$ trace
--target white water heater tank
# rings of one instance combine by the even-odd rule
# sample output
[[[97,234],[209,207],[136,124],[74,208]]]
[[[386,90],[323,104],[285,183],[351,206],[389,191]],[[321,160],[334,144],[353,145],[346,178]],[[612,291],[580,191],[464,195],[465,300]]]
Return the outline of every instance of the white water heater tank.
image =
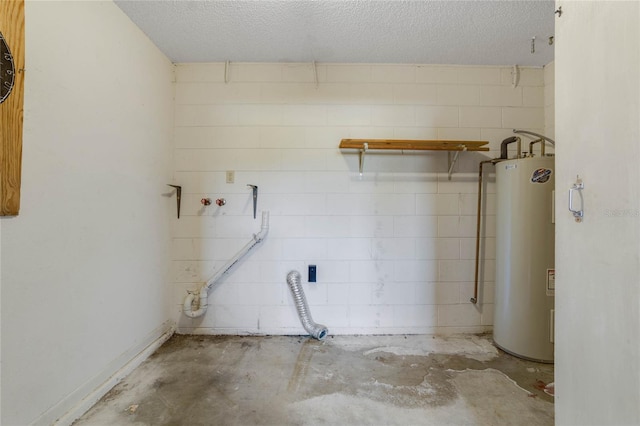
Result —
[[[499,348],[519,357],[541,362],[554,362],[554,308],[555,292],[553,191],[555,186],[553,157],[544,156],[506,160],[496,164],[497,201],[495,310],[494,319],[494,341]]]

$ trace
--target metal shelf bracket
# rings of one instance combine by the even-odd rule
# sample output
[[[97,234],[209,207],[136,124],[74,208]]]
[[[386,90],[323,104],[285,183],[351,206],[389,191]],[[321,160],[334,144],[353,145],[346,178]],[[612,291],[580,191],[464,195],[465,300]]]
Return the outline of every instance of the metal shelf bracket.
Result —
[[[364,141],[363,148],[359,150],[359,173],[361,177],[363,175],[363,171],[365,154],[368,149],[368,143]]]
[[[460,152],[466,151],[467,147],[464,145],[460,145],[461,150],[457,151],[452,155],[452,151],[448,151],[448,180],[451,180],[453,169],[458,159]]]

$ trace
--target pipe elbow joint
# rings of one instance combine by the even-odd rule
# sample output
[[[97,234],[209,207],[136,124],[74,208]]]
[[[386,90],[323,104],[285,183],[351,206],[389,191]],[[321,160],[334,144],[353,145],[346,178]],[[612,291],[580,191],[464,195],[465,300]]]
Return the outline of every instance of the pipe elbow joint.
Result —
[[[200,292],[198,303],[198,309],[193,310],[193,303],[195,299],[195,293],[189,293],[186,297],[183,304],[183,313],[187,316],[191,318],[195,318],[204,315],[207,309],[207,302],[208,298],[206,292],[206,288],[202,288]],[[205,292],[203,297],[203,291]]]
[[[269,211],[263,211],[262,214],[262,221],[261,228],[259,232],[255,234],[253,234],[253,239],[255,243],[260,243],[266,236],[268,232],[269,228]]]
[[[512,136],[512,137],[507,138],[502,141],[500,147],[500,153],[501,151],[500,159],[508,159],[508,145],[512,143],[517,142],[521,139],[516,136]],[[520,155],[518,152],[518,156]]]

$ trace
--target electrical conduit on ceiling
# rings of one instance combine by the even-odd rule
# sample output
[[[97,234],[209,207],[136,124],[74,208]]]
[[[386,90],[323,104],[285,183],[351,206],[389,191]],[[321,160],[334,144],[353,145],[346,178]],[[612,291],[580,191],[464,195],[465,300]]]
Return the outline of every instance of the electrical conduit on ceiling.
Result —
[[[203,316],[207,310],[208,304],[208,293],[215,283],[227,273],[239,261],[247,254],[259,243],[266,237],[269,229],[269,212],[265,210],[262,214],[262,220],[261,229],[259,233],[253,235],[252,240],[247,243],[238,253],[221,268],[208,280],[202,286],[199,291],[189,292],[184,301],[183,308],[183,313],[187,316],[193,318]],[[196,294],[199,294],[199,298],[196,298]]]

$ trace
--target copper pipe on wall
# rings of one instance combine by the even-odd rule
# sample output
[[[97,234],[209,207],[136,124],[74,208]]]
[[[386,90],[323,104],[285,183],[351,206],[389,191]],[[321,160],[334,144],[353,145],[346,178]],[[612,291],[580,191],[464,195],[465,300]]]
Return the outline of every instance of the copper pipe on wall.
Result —
[[[535,136],[539,138],[541,138],[547,141],[553,145],[555,148],[555,141],[552,139],[538,133],[533,132],[524,130],[514,129],[513,128],[513,133],[520,134],[525,134]]]
[[[540,154],[543,158],[545,155],[545,140],[542,138],[529,142],[529,155],[533,157],[533,146],[538,143],[542,144],[541,145],[541,152]]]
[[[479,165],[478,188],[477,218],[476,246],[475,269],[474,296],[470,300],[472,304],[477,304],[478,300],[479,276],[479,262],[481,223],[482,190],[483,182],[483,165],[488,163],[495,164],[501,160],[499,159],[493,159],[480,162]]]
[[[502,141],[500,148],[501,153],[500,158],[505,160],[508,159],[508,145],[512,143],[517,143],[517,153],[515,158],[522,158],[521,143],[521,138],[514,136],[506,139]]]

